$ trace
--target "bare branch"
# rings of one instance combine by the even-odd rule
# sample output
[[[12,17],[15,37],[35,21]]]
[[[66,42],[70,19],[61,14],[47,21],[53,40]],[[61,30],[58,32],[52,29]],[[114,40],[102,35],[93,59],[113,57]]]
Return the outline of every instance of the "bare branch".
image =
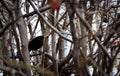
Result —
[[[37,9],[31,1],[32,0],[28,0],[28,1],[37,13],[44,21],[48,26],[49,27],[53,30],[60,36],[64,39],[70,42],[74,42],[73,41],[67,38],[59,31],[47,21],[44,17]]]
[[[77,9],[78,8],[74,8],[74,9],[80,20],[84,23],[85,27],[89,30],[95,40],[103,50],[102,51],[107,55],[109,59],[112,59],[110,55],[108,54],[107,50],[101,43],[96,35],[95,36],[90,26],[87,22],[87,21],[84,20],[80,15]]]

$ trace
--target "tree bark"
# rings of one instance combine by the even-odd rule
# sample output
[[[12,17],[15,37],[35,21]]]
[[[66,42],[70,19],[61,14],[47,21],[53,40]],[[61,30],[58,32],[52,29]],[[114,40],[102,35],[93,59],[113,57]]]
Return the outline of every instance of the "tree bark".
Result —
[[[23,18],[24,17],[21,17],[19,16],[22,16],[22,13],[20,9],[19,10],[20,6],[20,0],[15,0],[14,2],[14,6],[16,10],[15,9],[15,13],[16,19],[18,17],[20,17],[19,20],[18,20],[16,24],[17,24],[20,36],[21,42],[21,48],[20,53],[22,57],[23,62],[26,64],[30,65],[30,60],[28,48],[28,44],[27,31],[27,27]],[[29,71],[27,70],[25,70],[25,74],[28,76],[32,76],[31,75],[30,69]]]
[[[73,19],[74,19],[75,12],[74,11],[69,3],[66,3],[66,7],[67,7],[70,21],[70,28],[72,36],[73,43],[74,47],[73,56],[75,67],[76,70],[75,73],[76,76],[82,76],[81,70],[80,72],[79,70],[80,68],[79,63],[80,65],[79,60],[80,52],[79,41],[76,35],[76,31]]]

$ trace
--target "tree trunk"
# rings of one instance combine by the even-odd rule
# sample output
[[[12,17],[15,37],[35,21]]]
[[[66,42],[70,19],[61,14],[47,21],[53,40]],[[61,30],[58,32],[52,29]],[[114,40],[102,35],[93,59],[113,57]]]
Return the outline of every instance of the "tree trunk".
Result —
[[[81,35],[82,39],[80,41],[81,46],[82,50],[81,50],[84,55],[85,56],[81,56],[80,61],[81,64],[79,64],[83,66],[80,68],[82,72],[82,75],[85,76],[89,76],[89,75],[86,62],[85,63],[87,56],[87,43],[88,35],[86,29],[86,28],[82,22],[80,22],[81,30]],[[81,12],[81,16],[84,20],[85,18],[84,9],[81,9],[81,10],[80,14]]]
[[[17,22],[18,29],[20,34],[21,44],[22,47],[21,48],[20,55],[21,53],[22,59],[24,63],[29,65],[30,64],[30,60],[28,48],[28,44],[27,31],[27,27],[23,18],[24,17],[20,17],[21,15],[22,16],[21,10],[19,9],[20,7],[20,1],[19,0],[15,0],[14,2],[14,6],[16,10],[15,9],[15,13],[16,19],[18,16],[19,18],[20,16],[19,20]],[[25,70],[25,74],[28,76],[32,76],[31,75],[30,69],[29,71],[27,70]]]
[[[70,22],[70,28],[72,36],[73,43],[74,47],[73,55],[75,67],[76,70],[75,73],[76,76],[82,76],[82,72],[80,70],[79,72],[80,66],[79,65],[80,63],[79,62],[80,50],[78,37],[76,35],[76,30],[73,19],[74,19],[74,13],[75,13],[73,9],[72,9],[70,4],[66,3],[66,7],[69,8],[68,11]]]

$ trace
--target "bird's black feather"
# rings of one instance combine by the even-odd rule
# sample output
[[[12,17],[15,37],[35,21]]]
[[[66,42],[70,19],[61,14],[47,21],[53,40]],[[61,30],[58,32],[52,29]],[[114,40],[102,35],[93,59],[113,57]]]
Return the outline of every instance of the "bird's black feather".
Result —
[[[42,47],[44,40],[44,36],[39,36],[33,39],[29,42],[28,47],[29,51],[34,50],[36,50]]]

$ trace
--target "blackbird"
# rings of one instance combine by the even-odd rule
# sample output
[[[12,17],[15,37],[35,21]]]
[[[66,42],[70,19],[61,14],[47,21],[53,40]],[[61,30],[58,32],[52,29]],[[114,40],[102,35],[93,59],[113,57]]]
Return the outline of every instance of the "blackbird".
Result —
[[[44,36],[39,36],[33,39],[29,42],[28,47],[29,51],[36,50],[42,47],[44,40]]]

